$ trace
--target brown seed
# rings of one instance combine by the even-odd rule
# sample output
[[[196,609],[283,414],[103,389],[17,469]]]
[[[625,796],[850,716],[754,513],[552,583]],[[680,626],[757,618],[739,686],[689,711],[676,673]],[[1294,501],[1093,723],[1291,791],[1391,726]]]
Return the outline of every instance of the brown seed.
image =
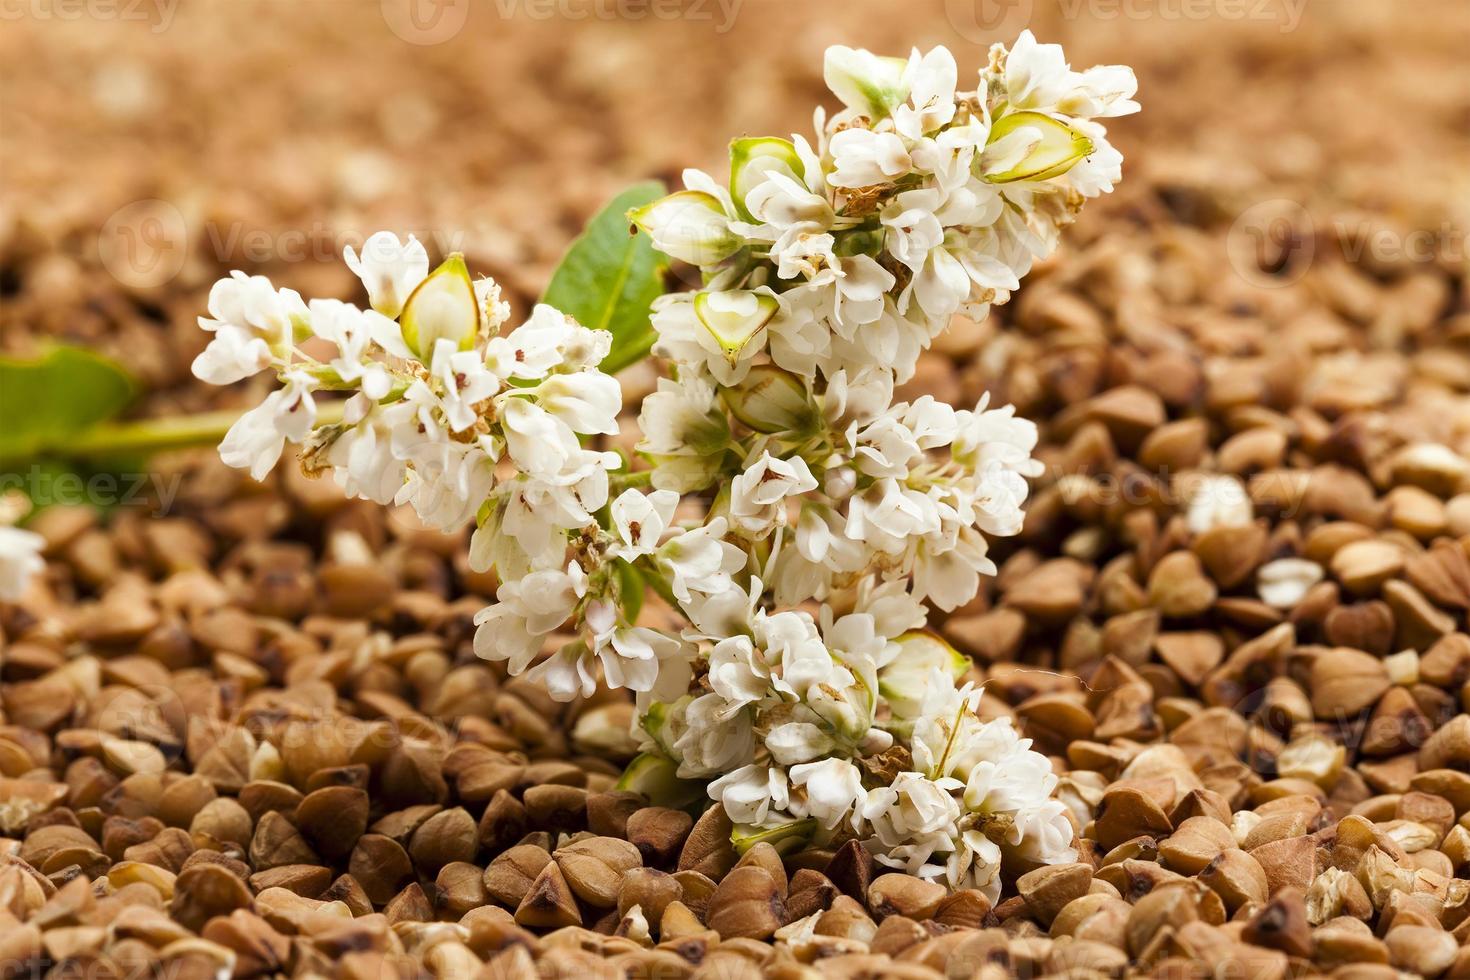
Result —
[[[1017,888],[1031,913],[1043,926],[1049,927],[1061,909],[1077,898],[1087,894],[1093,879],[1093,869],[1089,864],[1071,863],[1042,867],[1022,875],[1017,881]]]
[[[1113,786],[1106,791],[1096,813],[1095,822],[1096,839],[1101,846],[1110,849],[1141,835],[1162,836],[1173,830],[1167,814],[1153,797],[1132,786]]]
[[[1311,932],[1302,892],[1294,887],[1281,890],[1246,923],[1242,938],[1256,945],[1280,950],[1290,956],[1302,958],[1310,957],[1313,948]]]
[[[579,926],[583,920],[559,866],[548,856],[547,862],[528,887],[515,912],[515,922],[527,927],[556,928],[566,926]],[[487,889],[493,893],[495,889],[491,887],[487,870]]]
[[[1236,849],[1226,849],[1216,856],[1198,873],[1199,880],[1215,891],[1231,912],[1248,905],[1256,904],[1266,901],[1269,891],[1268,876],[1258,860],[1242,850]]]
[[[627,818],[624,831],[627,840],[633,843],[642,855],[643,863],[651,865],[669,865],[681,850],[693,827],[693,820],[686,812],[660,807],[646,807],[636,811]]]
[[[607,837],[594,837],[568,844],[554,852],[553,857],[560,867],[567,884],[578,898],[592,906],[605,909],[616,907],[621,882],[626,873],[641,866],[642,862],[638,848],[628,841]]]
[[[1470,715],[1460,714],[1430,735],[1418,753],[1418,765],[1421,770],[1448,769],[1452,768],[1463,769],[1470,765]]]
[[[413,875],[413,864],[404,848],[391,838],[378,834],[364,834],[358,840],[349,858],[349,872],[374,904],[385,904],[398,892],[405,880]]]
[[[708,808],[696,822],[680,853],[677,868],[681,870],[694,870],[718,881],[736,864],[737,856],[730,841],[733,825],[719,804]]]
[[[1383,938],[1388,949],[1391,965],[1414,975],[1433,977],[1445,972],[1454,961],[1459,948],[1453,936],[1441,929],[1424,926],[1404,925],[1390,928]]]
[[[244,909],[238,909],[228,915],[211,919],[201,932],[203,938],[232,951],[235,955],[235,974],[243,977],[278,974],[286,970],[290,956],[290,940],[261,918]]]
[[[707,915],[707,924],[725,939],[744,938],[762,940],[771,937],[785,920],[785,907],[775,881],[763,867],[747,866],[729,872],[720,882],[710,900]]]
[[[1310,687],[1314,713],[1319,719],[1334,720],[1343,719],[1373,705],[1391,685],[1382,661],[1363,652],[1347,648],[1332,648],[1321,651],[1312,662]]]
[[[295,822],[304,837],[308,839],[319,853],[332,861],[349,855],[366,829],[370,803],[367,793],[358,788],[341,786],[316,789],[304,797],[295,812]]]
[[[1385,540],[1369,539],[1346,544],[1333,555],[1330,566],[1333,575],[1349,590],[1360,595],[1372,594],[1384,582],[1403,570],[1405,554],[1402,548]]]
[[[660,922],[669,904],[680,900],[682,889],[678,881],[670,874],[651,868],[631,868],[623,877],[618,887],[617,910],[620,916],[626,915],[629,909],[636,905],[642,909],[645,916],[651,924]]]
[[[221,864],[199,864],[182,871],[176,878],[174,896],[169,907],[170,916],[187,928],[197,932],[211,919],[251,905],[251,893],[243,880]]]
[[[496,900],[507,907],[519,906],[533,883],[552,859],[551,855],[541,847],[527,844],[512,847],[495,858],[485,870],[484,883],[487,893]]]
[[[944,886],[905,874],[889,873],[877,877],[870,886],[868,896],[868,906],[879,919],[892,915],[898,915],[917,920],[930,919],[947,894]]]
[[[1159,855],[1170,868],[1185,874],[1198,874],[1224,851],[1235,848],[1235,840],[1230,828],[1210,817],[1189,817],[1167,838],[1159,843]]]
[[[1216,599],[1217,591],[1215,586],[1204,574],[1199,560],[1192,552],[1178,551],[1165,556],[1154,566],[1148,581],[1148,602],[1167,618],[1188,618],[1200,615],[1207,611]]]
[[[528,826],[550,830],[575,831],[585,827],[587,818],[586,804],[588,793],[582,788],[560,785],[539,785],[528,787],[522,797],[526,809]]]
[[[272,811],[263,815],[257,824],[249,848],[251,865],[260,870],[291,864],[320,864],[320,859],[292,824],[281,813]]]
[[[475,821],[463,807],[457,807],[434,814],[415,830],[410,840],[408,851],[415,865],[424,872],[435,872],[446,864],[458,861],[469,862],[474,859],[478,846],[478,829]]]

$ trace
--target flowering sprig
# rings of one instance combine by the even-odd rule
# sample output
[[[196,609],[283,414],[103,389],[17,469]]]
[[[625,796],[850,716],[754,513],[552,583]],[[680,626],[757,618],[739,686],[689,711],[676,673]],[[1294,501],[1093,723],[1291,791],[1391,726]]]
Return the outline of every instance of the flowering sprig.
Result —
[[[410,504],[428,524],[448,530],[473,522],[470,565],[498,574],[497,600],[476,617],[475,653],[541,682],[558,701],[591,696],[599,683],[634,692],[644,753],[629,768],[623,785],[672,799],[692,787],[725,807],[739,844],[860,841],[884,864],[997,895],[1003,858],[1038,864],[1072,859],[1072,829],[1048,761],[1004,719],[982,721],[968,661],[926,630],[928,605],[951,611],[975,597],[981,576],[995,573],[987,542],[1020,530],[1038,431],[1006,407],[957,410],[928,396],[894,404],[894,389],[954,313],[1004,301],[1086,199],[1110,189],[1122,163],[1096,119],[1136,111],[1132,72],[1114,67],[1071,72],[1057,47],[1037,44],[1027,31],[1011,50],[996,45],[972,92],[958,91],[956,62],[945,48],[894,60],[844,48],[829,49],[823,74],[845,109],[817,122],[817,140],[741,139],[732,144],[729,186],[688,170],[685,188],[629,215],[667,255],[700,267],[703,287],[658,298],[650,316],[669,372],[641,405],[639,453],[648,466],[628,473],[623,456],[589,447],[618,430],[619,385],[598,368],[614,339],[544,305],[502,337],[508,312],[491,280],[473,282],[458,255],[430,273],[423,247],[381,232],[346,259],[365,284],[372,309],[301,297],[239,273],[215,286],[205,327],[215,336],[194,367],[204,380],[226,384],[270,368],[282,383],[224,437],[222,458],[261,477],[293,442],[309,471],[330,471],[349,495]],[[682,627],[652,628],[638,616],[649,588],[683,618]],[[315,400],[320,391],[350,392],[341,419],[321,418]],[[335,350],[322,361],[302,348]]]

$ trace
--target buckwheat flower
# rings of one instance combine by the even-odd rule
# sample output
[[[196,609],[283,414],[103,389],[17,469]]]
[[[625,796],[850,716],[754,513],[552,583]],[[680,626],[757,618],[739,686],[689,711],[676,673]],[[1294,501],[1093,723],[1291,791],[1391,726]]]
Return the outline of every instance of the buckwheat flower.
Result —
[[[262,480],[277,463],[287,441],[300,442],[307,436],[315,420],[316,408],[312,393],[314,381],[303,371],[289,371],[285,376],[285,386],[270,393],[260,405],[244,414],[231,426],[221,443],[220,450],[221,459],[231,467],[248,470],[254,480]]]
[[[343,382],[355,382],[365,395],[376,400],[386,395],[391,385],[391,375],[383,365],[368,357],[376,336],[384,331],[382,327],[375,328],[372,322],[374,318],[385,321],[387,331],[396,332],[398,328],[375,311],[362,311],[350,304],[332,299],[312,299],[308,305],[312,334],[337,346],[337,355],[326,364]]]
[[[679,494],[666,490],[656,490],[646,494],[634,489],[627,489],[611,505],[610,514],[620,541],[614,552],[627,560],[651,554],[656,550],[664,532],[669,527],[679,500]]]
[[[11,602],[19,601],[23,596],[31,580],[45,572],[45,562],[40,554],[45,546],[45,538],[33,532],[9,526],[0,526],[0,601]]]
[[[730,575],[745,565],[747,556],[737,547],[724,540],[728,524],[724,518],[715,518],[704,526],[684,531],[662,545],[656,555],[658,566],[668,575],[671,592],[682,603],[689,603],[692,591],[715,595],[731,587]]]
[[[757,651],[751,638],[742,634],[725,638],[716,643],[709,653],[708,677],[711,689],[721,696],[731,706],[740,707],[757,702],[768,694],[771,682],[770,671],[763,655]]]
[[[533,475],[553,477],[562,472],[581,451],[575,432],[563,421],[534,403],[530,398],[517,395],[502,401],[500,419],[510,455],[522,470]]]
[[[866,798],[860,771],[849,761],[837,758],[795,765],[788,771],[791,784],[805,790],[805,811],[825,828],[832,829],[849,817],[857,804]]]
[[[211,289],[207,305],[210,316],[197,319],[200,327],[216,335],[192,365],[195,375],[211,384],[228,384],[253,375],[271,364],[276,352],[291,342],[297,324],[305,324],[309,317],[307,306],[293,289],[278,289],[264,276],[250,276],[236,270],[227,278],[218,280]]]
[[[372,235],[365,241],[360,255],[349,245],[344,248],[344,258],[349,269],[361,279],[367,290],[372,309],[389,318],[398,316],[410,294],[429,275],[429,262],[425,247],[410,234],[406,244],[391,232],[381,231]]]
[[[829,142],[835,169],[826,177],[832,186],[844,188],[861,188],[888,182],[908,172],[912,166],[908,150],[898,135],[889,132],[879,133],[864,129],[854,128],[835,133]]]
[[[348,496],[365,498],[380,504],[390,504],[405,481],[407,464],[394,454],[390,430],[382,413],[371,399],[360,393],[349,400],[344,415],[345,429],[332,444],[328,452],[328,460],[333,467],[334,478]]]
[[[950,455],[957,462],[972,469],[981,469],[991,462],[1026,477],[1039,477],[1044,471],[1044,465],[1031,456],[1038,442],[1038,431],[1035,423],[1015,416],[1014,406],[1008,405],[993,409],[988,409],[989,393],[982,396],[974,411],[960,411],[955,414],[956,433]]]
[[[907,99],[909,90],[906,79],[909,64],[904,59],[878,56],[864,49],[854,49],[843,46],[830,46],[824,57],[823,78],[827,86],[844,104],[851,114],[877,120],[886,117],[893,108]]]
[[[832,753],[837,744],[819,727],[809,722],[789,722],[777,726],[768,733],[764,741],[765,746],[775,761],[785,767],[807,762]]]
[[[955,96],[958,77],[958,68],[951,51],[939,45],[916,60],[912,56],[904,74],[909,90],[907,99],[892,109],[893,126],[905,139],[914,142],[950,123],[956,112]]]
[[[194,376],[207,383],[217,385],[228,385],[252,376],[269,367],[273,359],[271,349],[265,340],[244,328],[228,324],[221,324],[214,328],[214,337],[190,365]]]
[[[785,499],[817,488],[817,482],[804,460],[798,456],[783,460],[772,456],[767,450],[754,464],[749,466],[732,481],[729,507],[731,522],[742,531],[757,537],[765,537],[775,526],[785,523]]]
[[[563,626],[587,591],[587,576],[579,564],[573,560],[562,570],[548,570],[531,573],[518,580],[501,583],[497,592],[497,602],[481,610],[473,619],[477,627],[474,639],[474,649],[477,656],[490,661],[508,661],[508,668],[512,676],[523,672],[538,651],[544,637]]]
[[[579,371],[575,373],[553,375],[534,389],[536,401],[545,410],[566,424],[572,431],[583,434],[614,434],[618,432],[617,416],[622,406],[621,388],[614,377],[594,371]]]
[[[788,782],[785,772],[776,767],[746,765],[710,782],[708,789],[708,796],[722,805],[727,815],[735,823],[758,826],[765,825],[774,810],[777,814],[787,809],[789,802]]]
[[[487,369],[482,354],[473,350],[460,350],[453,341],[442,337],[435,344],[430,365],[430,373],[438,383],[437,390],[440,406],[452,432],[462,432],[474,426],[480,417],[479,404],[487,400],[500,389],[500,379]]]
[[[755,739],[748,712],[732,709],[719,695],[711,693],[693,699],[676,712],[674,720],[679,731],[672,745],[679,762],[678,773],[681,778],[709,777],[731,772],[751,762],[755,749]]]

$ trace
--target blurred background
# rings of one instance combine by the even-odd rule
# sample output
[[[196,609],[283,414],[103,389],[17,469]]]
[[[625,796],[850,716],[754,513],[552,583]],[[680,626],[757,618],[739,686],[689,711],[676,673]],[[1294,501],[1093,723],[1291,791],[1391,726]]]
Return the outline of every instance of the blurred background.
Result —
[[[205,396],[188,385],[187,364],[206,337],[193,327],[209,283],[231,267],[263,272],[308,294],[347,294],[355,285],[339,260],[342,248],[381,228],[418,234],[434,255],[461,248],[474,269],[500,278],[521,308],[543,288],[555,260],[589,214],[627,182],[653,175],[674,181],[684,165],[723,171],[727,141],[736,135],[810,133],[825,46],[837,42],[902,55],[912,46],[949,45],[967,76],[984,62],[987,46],[1030,26],[1041,40],[1063,43],[1075,67],[1120,61],[1137,69],[1144,112],[1110,127],[1127,160],[1121,191],[1086,211],[1073,241],[1092,241],[1113,226],[1178,222],[1217,241],[1219,274],[1233,270],[1226,246],[1232,226],[1246,263],[1270,268],[1343,215],[1366,215],[1397,233],[1463,234],[1469,206],[1470,6],[1457,0],[1406,3],[1323,0],[326,0],[0,0],[0,349],[25,350],[42,333],[118,352],[150,384],[185,402]],[[1429,242],[1436,258],[1459,243]]]

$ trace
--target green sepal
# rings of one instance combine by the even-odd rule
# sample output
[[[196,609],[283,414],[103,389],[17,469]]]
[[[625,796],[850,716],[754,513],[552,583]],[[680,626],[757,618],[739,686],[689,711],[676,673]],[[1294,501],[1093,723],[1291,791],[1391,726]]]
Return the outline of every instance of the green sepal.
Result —
[[[461,253],[453,253],[414,289],[405,303],[399,318],[400,327],[405,343],[424,364],[430,364],[437,341],[446,338],[454,341],[459,351],[473,348],[480,329],[480,305],[467,267]]]
[[[731,842],[738,855],[742,856],[757,844],[764,843],[771,844],[779,854],[785,855],[796,851],[809,842],[818,825],[815,819],[808,818],[768,828],[737,823],[732,829]]]
[[[1094,146],[1091,139],[1077,130],[1043,113],[1021,110],[1001,116],[992,126],[987,143],[991,144],[1023,127],[1035,128],[1042,133],[1042,139],[1022,160],[1012,167],[999,173],[985,175],[985,180],[992,183],[1006,183],[1024,180],[1045,180],[1064,174],[1093,151]]]
[[[740,216],[748,221],[756,221],[744,203],[749,191],[764,179],[766,172],[772,169],[784,170],[799,181],[804,180],[805,168],[791,141],[775,137],[748,137],[732,140],[730,147],[731,170],[729,183],[733,203]]]
[[[675,809],[686,809],[705,797],[704,783],[682,779],[676,775],[677,767],[673,761],[659,754],[646,752],[639,755],[630,762],[614,788],[620,791],[636,792],[642,795],[655,805]]]

